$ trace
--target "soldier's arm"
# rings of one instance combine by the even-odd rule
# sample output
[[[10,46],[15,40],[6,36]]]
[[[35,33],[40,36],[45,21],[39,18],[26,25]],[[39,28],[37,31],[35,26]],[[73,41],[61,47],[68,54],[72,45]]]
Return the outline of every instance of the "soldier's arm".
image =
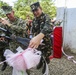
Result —
[[[29,47],[34,48],[38,48],[38,46],[39,46],[41,41],[44,36],[44,35],[45,34],[41,33],[32,38],[29,44]],[[31,30],[34,34],[35,31],[34,26],[35,28],[33,21],[32,23],[32,30]]]
[[[49,16],[46,15],[44,26],[42,30],[41,29],[41,34],[42,32],[45,36],[46,35],[51,33],[53,29],[51,25],[51,21]]]
[[[49,35],[53,30],[52,26],[51,25],[51,21],[49,17],[50,16],[46,16],[46,17],[43,29],[42,29],[38,35],[36,37],[41,40],[42,39],[44,38],[42,37]]]
[[[10,24],[7,20],[3,20],[2,24],[7,25],[10,29],[15,30],[19,32],[20,32],[25,30],[25,32],[27,28],[26,25],[25,21],[21,19],[18,19],[17,24],[18,25],[14,25]]]
[[[32,38],[30,42],[29,47],[35,48],[39,48],[38,47],[41,41],[44,37],[45,36],[48,34],[50,34],[52,30],[51,23],[51,21],[49,17],[47,15],[46,18],[44,25],[45,24],[43,28],[38,35],[37,35],[33,38]],[[33,32],[35,32],[34,29],[34,23],[33,26]]]
[[[36,38],[40,40],[44,38],[44,36],[46,36],[50,34],[53,30],[52,25],[51,27],[51,22],[50,17],[46,15],[44,26],[43,28],[37,36],[35,36]]]

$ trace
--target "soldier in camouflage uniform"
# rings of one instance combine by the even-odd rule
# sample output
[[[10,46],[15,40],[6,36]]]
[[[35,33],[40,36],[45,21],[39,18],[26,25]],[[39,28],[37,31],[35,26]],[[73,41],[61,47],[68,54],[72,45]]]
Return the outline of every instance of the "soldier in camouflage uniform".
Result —
[[[40,6],[39,2],[37,2],[35,3],[30,6],[33,13],[35,17],[33,20],[32,25],[32,32],[34,36],[31,40],[29,46],[29,47],[36,48],[39,50],[41,50],[48,64],[50,62],[49,57],[51,54],[51,45],[50,34],[52,30],[51,21],[49,16],[42,12],[42,8]],[[43,38],[43,42],[41,42],[45,44],[44,45],[40,45],[40,43]],[[39,64],[39,68],[41,65],[42,64]]]
[[[27,37],[27,32],[26,32],[28,27],[27,26],[25,21],[20,18],[14,16],[14,11],[13,11],[11,6],[2,6],[2,8],[8,19],[3,21],[2,23],[5,25],[7,25],[9,30],[14,34],[17,36],[23,37]],[[20,44],[16,44],[15,40],[14,42],[11,42],[10,47],[13,51],[14,50],[20,45],[23,46]]]
[[[25,37],[26,37],[27,32],[26,34],[26,32],[27,26],[25,21],[20,18],[14,16],[14,11],[13,11],[11,6],[2,6],[2,8],[8,19],[3,21],[3,24],[7,25],[12,32],[18,36]]]
[[[6,13],[7,19],[8,17],[7,21],[5,18],[1,23],[1,25],[8,28],[8,30],[14,34],[14,35],[23,37],[27,37],[27,31],[26,33],[27,27],[25,21],[19,18],[14,16],[14,11],[13,11],[11,6],[2,6],[2,8],[5,15]],[[15,41],[11,41],[9,47],[9,49],[13,51],[14,52],[15,52],[17,47],[20,46],[23,48],[24,48],[24,46],[20,44]],[[5,64],[2,69],[3,71],[5,66]]]

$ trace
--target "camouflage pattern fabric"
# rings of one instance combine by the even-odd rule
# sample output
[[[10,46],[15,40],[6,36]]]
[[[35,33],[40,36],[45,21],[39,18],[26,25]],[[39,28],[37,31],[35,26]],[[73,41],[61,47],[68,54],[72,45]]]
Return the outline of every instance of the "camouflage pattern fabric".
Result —
[[[28,28],[25,21],[17,17],[16,18],[14,22],[13,22],[9,20],[8,20],[11,25],[9,26],[9,30],[14,34],[17,36],[22,37],[28,37],[28,36],[27,32]],[[10,49],[14,51],[16,51],[16,49],[19,45],[20,46],[24,49],[25,47],[21,44],[15,41],[12,41],[10,44]]]
[[[16,17],[15,21],[11,22],[13,21],[8,20],[11,25],[10,26],[6,25],[3,25],[1,22],[0,25],[1,27],[6,29],[10,29],[8,30],[13,33],[15,35],[21,37],[29,37],[27,36],[27,32],[26,32],[28,27],[27,26],[25,21],[17,17]],[[9,45],[9,49],[15,52],[17,47],[20,46],[24,49],[25,47],[21,44],[15,41],[11,41]]]
[[[40,45],[38,49],[39,51],[40,49],[45,57],[49,57],[51,54],[51,45],[50,34],[52,30],[51,21],[48,15],[47,15],[43,13],[42,13],[40,17],[39,18],[35,18],[33,21],[32,26],[32,32],[34,36],[35,36],[40,33],[42,33],[46,36],[42,39],[45,40],[42,42],[46,45]]]
[[[27,37],[27,30],[28,28],[25,21],[20,18],[16,17],[15,20],[16,21],[12,21],[8,20],[11,25],[9,27],[10,31],[17,36],[26,37]]]

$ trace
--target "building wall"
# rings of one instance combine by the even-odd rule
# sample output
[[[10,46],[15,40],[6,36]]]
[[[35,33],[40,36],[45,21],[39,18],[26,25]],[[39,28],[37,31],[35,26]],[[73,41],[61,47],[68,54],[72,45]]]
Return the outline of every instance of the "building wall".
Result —
[[[73,53],[76,53],[76,0],[56,0],[57,12],[57,19],[59,19],[63,20],[62,27],[63,25],[63,36],[64,34],[63,38],[63,42],[65,46],[65,47],[69,47]]]

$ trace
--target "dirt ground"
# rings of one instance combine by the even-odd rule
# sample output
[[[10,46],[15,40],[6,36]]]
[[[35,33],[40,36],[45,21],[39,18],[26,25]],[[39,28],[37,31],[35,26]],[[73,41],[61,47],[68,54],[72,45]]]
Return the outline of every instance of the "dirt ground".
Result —
[[[71,61],[70,61],[63,55],[64,56],[60,59],[55,59],[57,58],[52,59],[49,65],[49,71],[50,71],[49,75],[76,75],[76,64]],[[12,68],[11,68],[8,66],[6,70],[3,72],[0,71],[0,75],[12,75]],[[41,71],[34,69],[33,69],[31,73],[31,75],[42,75],[41,72]],[[75,60],[76,59],[76,55],[71,53],[67,52],[67,54],[72,55],[74,55]],[[1,69],[1,64],[0,67]]]

